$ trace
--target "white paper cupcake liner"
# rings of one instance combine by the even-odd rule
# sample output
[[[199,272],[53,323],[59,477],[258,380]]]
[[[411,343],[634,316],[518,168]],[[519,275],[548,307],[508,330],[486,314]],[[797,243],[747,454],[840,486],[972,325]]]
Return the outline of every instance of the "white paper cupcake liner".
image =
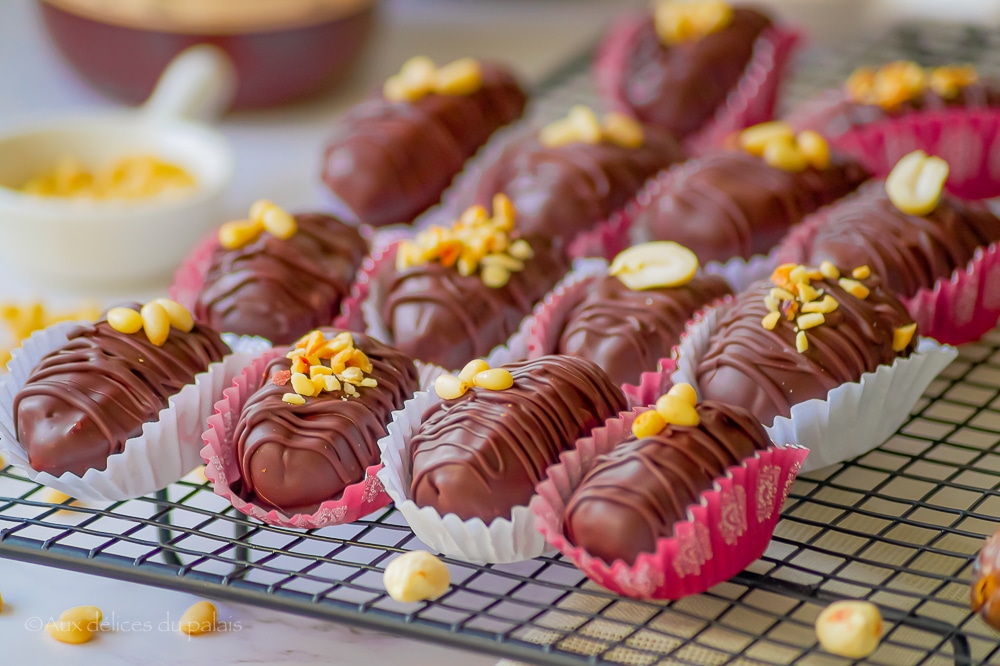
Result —
[[[430,548],[447,556],[479,564],[516,562],[540,556],[547,550],[546,541],[535,526],[534,514],[527,505],[514,507],[510,519],[498,518],[487,525],[482,519],[463,520],[454,514],[441,515],[433,507],[420,507],[410,499],[411,474],[408,447],[412,438],[419,428],[424,411],[441,401],[434,392],[418,392],[401,410],[395,412],[386,437],[379,441],[383,467],[377,474],[385,489],[417,537]]]
[[[916,349],[909,357],[898,357],[892,365],[881,365],[875,371],[863,374],[859,381],[847,383],[831,390],[825,399],[811,399],[792,406],[790,418],[779,416],[767,431],[773,441],[809,448],[810,453],[802,468],[803,472],[813,471],[862,455],[881,445],[903,425],[914,406],[933,379],[958,356],[957,348],[921,336]],[[717,324],[719,308],[710,308],[701,313],[683,336],[676,351],[677,369],[671,378],[674,383],[687,382],[700,391],[695,379],[698,360],[707,352],[711,335]]]
[[[201,464],[201,436],[206,418],[212,414],[214,403],[255,353],[249,350],[261,347],[261,338],[242,339],[234,342],[238,349],[196,376],[195,381],[170,398],[167,407],[159,412],[157,421],[143,424],[142,434],[127,441],[123,452],[109,456],[107,467],[104,471],[90,469],[82,477],[68,472],[58,476],[34,470],[30,465],[27,453],[17,440],[13,410],[15,397],[25,384],[32,370],[44,356],[66,344],[68,333],[76,327],[90,322],[64,322],[35,333],[13,352],[8,374],[0,376],[0,450],[9,462],[23,472],[33,481],[56,489],[75,498],[90,501],[118,501],[137,497],[156,491],[176,481]]]

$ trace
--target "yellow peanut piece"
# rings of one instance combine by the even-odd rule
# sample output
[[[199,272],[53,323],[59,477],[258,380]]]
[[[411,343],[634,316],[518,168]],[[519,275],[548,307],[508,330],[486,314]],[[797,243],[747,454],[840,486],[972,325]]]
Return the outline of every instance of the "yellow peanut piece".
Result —
[[[700,417],[697,412],[694,404],[683,398],[668,393],[657,400],[655,406],[656,412],[663,418],[666,423],[681,426],[697,426],[700,422]]]
[[[966,87],[978,82],[978,75],[976,69],[970,65],[953,65],[934,68],[928,71],[927,76],[928,87],[945,99],[954,99]]]
[[[277,238],[284,240],[292,237],[297,231],[297,223],[294,217],[286,211],[273,205],[266,209],[260,219],[261,223],[266,231]]]
[[[643,438],[657,435],[665,429],[667,424],[666,420],[655,409],[639,413],[633,423],[631,429],[632,434],[637,438]]]
[[[524,270],[526,260],[533,256],[533,252],[526,240],[513,238],[516,212],[508,197],[502,193],[494,196],[492,218],[482,206],[473,206],[466,210],[451,227],[433,226],[421,232],[412,240],[404,240],[397,245],[395,261],[397,272],[433,262],[448,267],[454,267],[464,277],[478,272],[482,283],[491,288],[502,288],[509,282],[511,274]]]
[[[801,315],[796,319],[796,324],[800,330],[807,330],[821,325],[825,323],[825,316],[821,313],[810,313]]]
[[[157,298],[152,302],[161,306],[166,311],[171,327],[175,328],[183,332],[190,332],[194,326],[194,319],[190,312],[183,306],[177,302],[170,299],[162,298]]]
[[[340,332],[328,341],[322,331],[315,330],[301,337],[285,356],[293,362],[285,381],[291,384],[294,393],[285,393],[281,399],[292,406],[305,404],[305,398],[318,396],[326,392],[343,391],[345,397],[355,397],[359,395],[356,386],[369,387],[379,386],[377,379],[368,375],[374,370],[374,365],[363,351],[354,347],[353,336],[348,332]]]
[[[170,320],[166,310],[160,305],[154,302],[150,302],[142,306],[140,313],[143,325],[143,330],[149,341],[156,346],[161,346],[165,343],[169,336],[170,326]]]
[[[916,322],[902,327],[895,328],[893,338],[893,350],[897,352],[903,352],[910,343],[916,331],[917,326]]]
[[[796,349],[798,353],[805,353],[808,349],[808,339],[805,331],[800,331],[796,333],[795,341],[796,345]]]
[[[632,290],[641,290],[681,286],[688,283],[695,275],[699,267],[698,258],[691,250],[673,241],[654,241],[633,246],[618,254],[609,266],[609,275],[615,276],[627,287]]]
[[[823,277],[832,280],[836,280],[840,278],[840,270],[831,262],[826,260],[820,263],[819,269]]]
[[[444,400],[451,400],[456,399],[464,395],[470,389],[470,383],[463,380],[455,376],[446,374],[440,376],[435,379],[434,386],[435,393]]]
[[[851,274],[852,278],[860,280],[863,279],[867,279],[871,274],[871,270],[869,266],[863,265],[864,266],[857,267],[853,269]]]
[[[99,631],[101,623],[103,619],[103,612],[99,607],[91,605],[83,605],[70,608],[62,612],[58,618],[59,622],[69,622],[84,628],[92,632]]]
[[[949,173],[949,164],[939,157],[930,156],[919,150],[910,153],[899,160],[885,180],[885,189],[889,199],[897,209],[905,214],[919,216],[927,215],[936,208]]]
[[[666,46],[698,40],[709,34],[719,31],[731,23],[733,16],[732,6],[722,0],[661,0],[654,5],[655,28],[660,39]]]
[[[822,170],[828,168],[830,164],[830,151],[829,146],[824,137],[817,132],[810,130],[799,133],[795,139],[797,149],[805,158],[809,165],[816,169]]]
[[[867,298],[870,293],[870,291],[868,287],[859,281],[847,278],[841,278],[838,282],[842,289],[843,289],[856,298],[863,300]]]
[[[771,311],[762,318],[762,326],[767,330],[774,330],[778,323],[781,317],[781,313],[777,311]]]
[[[603,137],[625,148],[638,148],[643,145],[645,136],[643,127],[638,121],[620,112],[611,112],[605,115],[603,126]]]
[[[554,121],[540,129],[539,140],[543,146],[554,148],[573,143],[581,143],[596,144],[605,141],[627,148],[637,148],[643,145],[645,138],[645,133],[641,124],[632,118],[619,112],[611,112],[605,115],[603,121],[599,120],[595,112],[586,105],[574,105],[565,117]]]
[[[106,316],[109,325],[116,331],[127,334],[132,334],[137,332],[143,328],[143,320],[140,313],[130,308],[118,307],[109,309]]]
[[[679,383],[672,386],[668,391],[666,396],[679,399],[686,402],[692,406],[696,406],[698,400],[697,393],[692,385],[688,383]]]
[[[509,370],[502,368],[496,368],[479,371],[473,378],[473,384],[477,387],[495,391],[505,390],[510,388],[514,385],[514,380]]]
[[[94,632],[87,629],[86,626],[70,621],[58,620],[60,621],[47,623],[44,629],[48,635],[57,641],[68,644],[82,644],[88,642],[93,638]]]
[[[926,89],[929,77],[921,66],[911,61],[896,61],[882,66],[876,69],[866,67],[856,70],[848,79],[845,85],[846,92],[853,101],[863,104],[877,105],[887,110],[894,110],[904,103],[918,98]]]
[[[231,250],[235,250],[250,244],[258,238],[263,230],[262,226],[246,220],[236,220],[224,223],[220,228],[218,233],[218,237],[220,244],[224,249]]]
[[[800,172],[806,169],[809,165],[808,161],[796,145],[789,143],[774,141],[766,145],[762,157],[765,163],[775,168],[790,172]]]
[[[207,601],[199,601],[192,605],[184,612],[179,621],[179,631],[189,636],[196,636],[211,632],[215,630],[217,623],[217,609],[213,604]]]
[[[873,653],[879,645],[882,632],[882,617],[877,605],[866,601],[849,600],[834,602],[821,612],[816,621],[815,627],[817,638],[824,649],[833,654],[852,659],[862,659]]]
[[[165,196],[177,196],[189,193],[197,184],[195,178],[181,166],[163,160],[153,155],[136,155],[125,157],[103,168],[90,169],[72,157],[63,157],[48,171],[33,176],[18,189],[24,193],[47,197],[80,198],[101,200],[128,199],[132,200]]]
[[[462,58],[438,68],[432,59],[422,56],[415,56],[405,61],[398,73],[388,78],[383,86],[383,97],[390,102],[415,102],[432,93],[451,96],[464,96],[477,92],[482,86],[482,68],[477,60],[470,58]]]
[[[383,583],[386,591],[393,600],[403,603],[410,603],[436,599],[445,593],[450,586],[450,573],[447,567],[439,558],[424,550],[415,550],[403,554],[391,561],[386,568],[383,577]]]
[[[738,145],[747,153],[757,156],[763,156],[766,147],[772,143],[782,143],[790,145],[796,140],[793,126],[785,121],[770,121],[752,126],[742,131],[738,139]]]
[[[474,359],[466,364],[460,372],[458,376],[459,379],[464,382],[471,385],[473,382],[473,378],[478,374],[491,368],[485,360],[479,359]]]

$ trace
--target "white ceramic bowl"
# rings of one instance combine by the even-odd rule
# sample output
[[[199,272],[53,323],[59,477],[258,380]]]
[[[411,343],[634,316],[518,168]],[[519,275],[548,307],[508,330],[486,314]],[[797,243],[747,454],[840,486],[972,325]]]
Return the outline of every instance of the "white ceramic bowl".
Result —
[[[196,47],[180,55],[166,71],[155,92],[142,110],[54,120],[0,135],[0,259],[28,278],[58,285],[106,285],[148,281],[170,275],[199,239],[220,222],[222,199],[233,175],[233,157],[227,141],[216,131],[189,118],[214,116],[229,104],[234,84],[231,66],[221,52],[210,47]],[[106,165],[124,156],[150,154],[183,167],[197,179],[196,189],[180,197],[125,201],[66,199],[25,194],[14,190],[35,174],[51,170],[58,160],[69,155],[88,165]]]

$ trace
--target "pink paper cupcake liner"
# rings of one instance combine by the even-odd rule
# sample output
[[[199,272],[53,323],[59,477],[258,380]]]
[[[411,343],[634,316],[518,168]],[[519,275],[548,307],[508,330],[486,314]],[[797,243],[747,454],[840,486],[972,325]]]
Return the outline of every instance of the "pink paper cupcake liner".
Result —
[[[771,539],[783,504],[808,452],[800,447],[773,445],[726,471],[725,475],[715,480],[713,488],[701,494],[699,503],[688,507],[687,520],[675,523],[672,537],[658,539],[655,553],[642,553],[632,566],[621,560],[608,563],[571,544],[565,536],[563,518],[566,504],[598,456],[608,452],[631,436],[631,426],[637,415],[646,409],[635,409],[594,430],[589,437],[578,440],[575,449],[561,454],[559,463],[549,468],[530,506],[536,517],[536,526],[548,541],[592,580],[615,593],[639,599],[678,599],[706,591],[712,586],[730,579],[763,554]]]
[[[978,248],[966,266],[956,269],[950,277],[938,279],[932,287],[920,289],[912,298],[900,298],[918,325],[918,334],[951,345],[958,345],[976,341],[995,328],[1000,317],[1000,242]],[[825,213],[819,212],[791,231],[782,242],[775,256],[777,263],[801,263],[808,254],[812,241],[825,219]]]
[[[571,308],[580,301],[596,279],[607,273],[607,263],[601,260],[588,260],[579,264],[545,298],[537,308],[528,326],[526,342],[528,359],[534,359],[554,352],[557,342],[556,338],[561,331]],[[631,407],[650,405],[671,387],[670,376],[675,368],[671,358],[658,359],[656,368],[642,373],[637,384],[625,384],[621,386]]]
[[[304,529],[312,529],[352,522],[388,505],[391,501],[376,475],[382,466],[380,462],[367,468],[364,480],[347,486],[339,499],[326,500],[311,514],[288,514],[272,507],[259,505],[253,500],[244,500],[230,487],[241,478],[240,467],[232,442],[235,427],[246,401],[262,385],[264,370],[270,361],[284,356],[286,349],[271,349],[253,359],[234,380],[232,386],[223,392],[223,398],[214,405],[216,413],[207,419],[208,428],[201,437],[205,444],[200,453],[206,464],[205,474],[211,483],[215,493],[229,501],[232,506],[242,513],[270,525]]]
[[[685,138],[684,143],[689,154],[699,155],[722,144],[725,138],[732,132],[773,119],[780,88],[791,55],[800,38],[799,33],[786,27],[772,26],[759,37],[752,57],[742,77],[710,120],[695,133]],[[622,94],[623,64],[632,45],[634,36],[645,20],[643,16],[629,15],[620,20],[608,33],[599,47],[594,66],[594,74],[599,94],[620,111],[632,113],[628,103]]]
[[[852,128],[840,135],[830,139],[831,146],[856,157],[879,177],[885,178],[901,157],[918,149],[941,157],[950,164],[950,172],[946,187],[952,194],[965,199],[981,199],[1000,196],[1000,108],[952,109],[913,113],[901,118],[888,119]]]
[[[365,259],[348,296],[343,299],[340,313],[333,323],[336,327],[363,332],[388,344],[392,344],[392,337],[382,322],[374,304],[378,294],[373,292],[382,281],[378,277],[395,272],[395,256],[398,243],[398,239]],[[493,367],[527,358],[527,331],[530,326],[532,313],[528,313],[522,321],[518,329],[503,343],[495,347],[484,359]],[[440,373],[461,368],[449,369],[440,368]]]

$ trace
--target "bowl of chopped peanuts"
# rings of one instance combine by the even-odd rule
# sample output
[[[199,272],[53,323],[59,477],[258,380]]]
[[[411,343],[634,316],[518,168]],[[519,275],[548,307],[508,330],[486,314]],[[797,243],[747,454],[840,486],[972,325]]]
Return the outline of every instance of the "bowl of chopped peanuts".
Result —
[[[211,46],[197,46],[179,55],[163,74],[155,91],[141,109],[51,120],[0,134],[0,260],[31,279],[54,285],[92,286],[147,282],[170,275],[182,258],[221,219],[223,195],[232,178],[233,158],[227,139],[206,123],[227,107],[236,84],[232,66],[225,54]]]

